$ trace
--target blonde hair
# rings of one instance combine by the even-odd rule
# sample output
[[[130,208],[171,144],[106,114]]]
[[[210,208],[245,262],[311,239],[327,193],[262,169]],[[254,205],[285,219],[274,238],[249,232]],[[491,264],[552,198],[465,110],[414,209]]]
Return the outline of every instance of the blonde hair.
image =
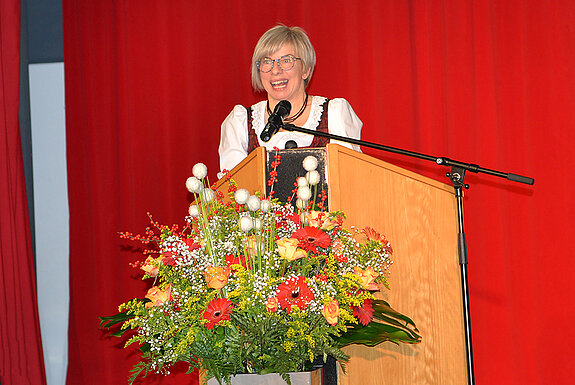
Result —
[[[304,81],[304,85],[307,86],[312,76],[316,61],[316,56],[315,51],[305,31],[301,28],[296,26],[290,27],[280,24],[270,29],[263,34],[256,45],[253,55],[251,68],[252,84],[256,91],[260,91],[264,89],[256,62],[261,59],[268,57],[278,50],[285,44],[291,43],[295,50],[295,55],[301,59],[304,68],[303,72],[309,71],[309,76]]]

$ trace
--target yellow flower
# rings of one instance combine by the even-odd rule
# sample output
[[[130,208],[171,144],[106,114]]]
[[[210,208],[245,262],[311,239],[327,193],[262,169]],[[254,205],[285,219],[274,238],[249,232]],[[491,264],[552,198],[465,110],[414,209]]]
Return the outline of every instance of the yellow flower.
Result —
[[[328,304],[324,305],[322,312],[323,315],[326,320],[330,325],[334,326],[338,323],[339,315],[339,306],[338,301],[334,299]]]
[[[290,262],[307,256],[307,253],[303,250],[297,247],[299,243],[298,239],[292,238],[283,238],[275,241],[278,247],[278,254],[283,258]]]
[[[355,275],[359,278],[359,282],[361,286],[365,289],[370,290],[379,290],[379,286],[375,282],[376,277],[380,274],[377,273],[370,267],[364,270],[356,266],[354,270]]]
[[[204,274],[208,287],[215,289],[220,289],[226,285],[228,281],[229,276],[231,272],[231,268],[224,268],[212,265],[207,268]]]

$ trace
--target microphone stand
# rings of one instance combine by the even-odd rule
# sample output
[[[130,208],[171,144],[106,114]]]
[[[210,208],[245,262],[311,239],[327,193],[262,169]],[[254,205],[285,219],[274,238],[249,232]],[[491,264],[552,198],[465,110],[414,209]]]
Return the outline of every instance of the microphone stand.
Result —
[[[465,173],[469,171],[476,173],[483,173],[508,179],[511,181],[532,185],[534,184],[534,179],[529,177],[484,168],[477,165],[450,159],[446,157],[438,157],[410,151],[366,141],[298,127],[291,124],[285,124],[281,127],[289,131],[294,131],[327,138],[380,150],[435,162],[437,165],[451,167],[451,171],[446,173],[453,185],[457,202],[458,230],[458,252],[461,276],[465,334],[468,383],[470,385],[474,385],[475,381],[470,316],[470,310],[467,266],[468,262],[467,244],[464,230],[463,215],[463,188],[468,189],[469,185],[464,183]]]

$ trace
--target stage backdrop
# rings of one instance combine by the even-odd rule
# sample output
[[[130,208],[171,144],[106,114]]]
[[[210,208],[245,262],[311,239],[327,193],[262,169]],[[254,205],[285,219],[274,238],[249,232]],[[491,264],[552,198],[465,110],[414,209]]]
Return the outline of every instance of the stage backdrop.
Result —
[[[348,99],[364,123],[363,139],[420,152],[476,163],[484,167],[533,176],[537,182],[533,188],[485,175],[469,175],[464,207],[469,250],[469,268],[476,377],[478,384],[567,384],[574,378],[575,334],[569,323],[575,315],[573,278],[575,271],[572,248],[575,183],[573,177],[575,130],[575,82],[572,72],[575,67],[575,3],[570,0],[447,1],[355,0],[264,2],[227,1],[162,1],[140,0],[87,2],[83,0],[64,0],[64,18],[71,245],[71,294],[68,384],[122,384],[137,357],[134,351],[122,350],[122,343],[98,330],[98,316],[115,313],[117,304],[145,293],[147,287],[128,264],[139,257],[130,244],[118,238],[117,231],[144,231],[149,210],[162,223],[182,223],[189,199],[184,183],[194,162],[205,162],[215,181],[220,123],[237,103],[248,105],[264,97],[251,91],[249,73],[251,54],[259,35],[278,22],[305,27],[318,53],[318,63],[308,93]],[[443,181],[446,169],[366,149],[368,153]],[[151,378],[142,383],[189,383],[184,375],[173,379]]]

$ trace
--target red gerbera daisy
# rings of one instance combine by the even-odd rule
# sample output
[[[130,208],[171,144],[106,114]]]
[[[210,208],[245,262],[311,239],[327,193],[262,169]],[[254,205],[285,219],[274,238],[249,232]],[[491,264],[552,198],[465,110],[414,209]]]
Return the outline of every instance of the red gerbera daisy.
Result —
[[[373,319],[373,313],[374,311],[372,305],[372,299],[365,299],[362,307],[352,306],[353,314],[354,317],[358,317],[359,320],[364,326],[369,324]]]
[[[206,309],[203,314],[203,318],[209,321],[211,321],[204,325],[209,329],[212,329],[215,325],[221,321],[225,320],[229,320],[233,307],[233,303],[226,298],[217,298],[211,301],[210,301]]]
[[[292,237],[299,240],[299,246],[306,251],[311,251],[317,254],[317,247],[323,248],[327,248],[331,243],[331,239],[328,234],[324,231],[318,228],[310,226],[307,226],[301,229],[300,229],[293,233]]]
[[[287,310],[288,314],[291,312],[292,306],[296,306],[303,311],[314,297],[313,293],[305,281],[305,277],[292,277],[278,286],[277,296],[280,307]]]

